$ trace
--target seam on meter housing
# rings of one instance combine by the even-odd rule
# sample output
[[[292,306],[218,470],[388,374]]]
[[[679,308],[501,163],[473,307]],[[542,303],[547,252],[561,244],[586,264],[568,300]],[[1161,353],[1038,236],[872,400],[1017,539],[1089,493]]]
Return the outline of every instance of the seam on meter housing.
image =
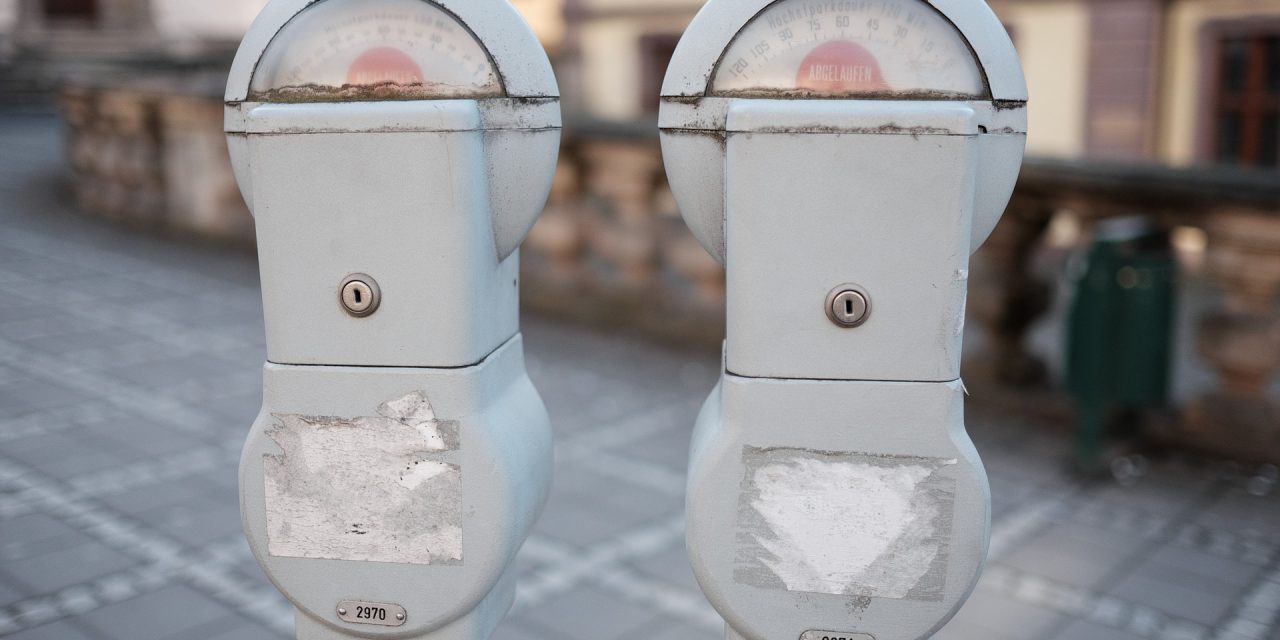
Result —
[[[460,446],[459,422],[438,420],[425,393],[417,391],[379,405],[376,417],[345,418],[280,414],[265,433],[280,447],[281,453],[263,455],[268,547],[270,556],[428,565],[461,565],[463,561],[462,496],[462,470],[456,459]]]
[[[785,382],[836,382],[883,383],[906,384],[945,384],[962,383],[962,378],[954,378],[942,380],[907,380],[885,379],[859,379],[825,378],[787,377],[745,375],[726,369],[725,373],[732,377],[753,380],[765,380]]]
[[[728,129],[729,134],[784,134],[807,135],[897,135],[917,137],[923,136],[960,137],[976,137],[979,133],[963,133],[944,128],[923,126],[905,127],[890,123],[876,127],[841,127],[815,123],[810,125],[767,127],[740,130]]]
[[[250,132],[249,135],[260,137],[355,133],[380,134],[427,133],[474,133],[495,132],[536,133],[550,131],[562,131],[561,126],[539,128],[491,127],[478,127],[473,129],[417,128],[410,127],[402,128],[391,127],[376,129],[369,129],[311,128],[283,129],[265,133]]]
[[[791,448],[743,447],[745,473],[738,504],[734,580],[740,584],[784,591],[937,602],[944,598],[955,498],[955,480],[943,474],[943,470],[958,463],[955,459],[897,456]]]
[[[400,369],[440,371],[456,371],[480,367],[492,359],[496,354],[522,338],[522,333],[517,333],[486,354],[476,362],[468,364],[448,366],[434,365],[379,365],[357,364],[340,364],[331,362],[319,363],[292,363],[267,360],[267,364],[280,367],[297,367],[301,368],[324,367],[342,369],[373,370],[396,370]]]

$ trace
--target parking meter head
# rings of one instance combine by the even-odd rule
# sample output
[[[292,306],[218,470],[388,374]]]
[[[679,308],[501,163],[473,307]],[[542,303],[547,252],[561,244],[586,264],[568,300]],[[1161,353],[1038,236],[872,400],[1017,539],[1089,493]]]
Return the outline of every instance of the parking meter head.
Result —
[[[477,100],[484,118],[478,127],[488,132],[490,170],[500,179],[494,181],[492,200],[498,257],[507,258],[523,240],[546,201],[555,167],[555,154],[546,151],[558,148],[560,124],[559,90],[550,62],[531,28],[509,3],[451,0],[272,0],[260,13],[243,40],[234,61],[226,89],[226,129],[237,182],[251,211],[256,212],[246,137],[251,109],[264,103],[329,103],[382,101]],[[303,121],[289,127],[302,132],[315,124]],[[518,136],[517,131],[539,132],[543,135]],[[529,144],[510,143],[522,136]]]
[[[981,163],[970,244],[974,252],[987,239],[1009,201],[1025,147],[1027,87],[1015,49],[1002,24],[983,0],[894,0],[827,2],[820,0],[753,0],[746,2],[709,2],[697,15],[677,47],[663,85],[659,119],[664,157],[673,191],[691,231],[715,258],[724,263],[724,155],[721,143],[730,103],[746,99],[895,100],[956,100],[974,104],[985,132],[980,145]]]
[[[256,220],[271,361],[289,364],[375,366],[469,366],[508,340],[517,332],[517,260],[512,258],[546,203],[557,163],[561,123],[557,84],[542,46],[515,8],[501,0],[274,0],[267,5],[241,43],[227,84],[225,128],[237,182]],[[366,313],[336,302],[352,274],[370,275],[381,300]]]

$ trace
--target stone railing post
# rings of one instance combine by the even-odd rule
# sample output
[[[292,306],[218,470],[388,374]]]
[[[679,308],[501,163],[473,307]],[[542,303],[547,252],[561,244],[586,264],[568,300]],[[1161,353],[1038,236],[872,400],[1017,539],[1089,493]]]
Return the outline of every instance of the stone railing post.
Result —
[[[1280,366],[1280,216],[1245,210],[1223,210],[1212,213],[1207,226],[1209,235],[1208,265],[1210,274],[1223,289],[1223,305],[1205,316],[1199,327],[1199,349],[1201,354],[1221,376],[1221,388],[1201,398],[1189,412],[1188,427],[1199,442],[1222,443],[1214,448],[1232,452],[1252,452],[1262,459],[1280,459],[1280,404],[1268,393]]]
[[[93,145],[87,165],[95,180],[76,187],[82,190],[80,202],[91,202],[94,207],[108,216],[143,224],[159,224],[164,216],[163,203],[164,183],[160,147],[154,120],[154,101],[151,96],[131,90],[114,88],[92,91],[95,117],[92,127]]]
[[[173,93],[158,97],[156,101],[157,121],[161,134],[168,224],[175,229],[205,237],[252,243],[254,238],[253,219],[244,203],[230,166],[226,160],[228,153],[221,120],[222,105],[198,95],[186,95]]]
[[[617,283],[629,288],[642,289],[650,285],[657,268],[659,226],[654,210],[654,195],[662,164],[654,142],[593,141],[584,144],[583,158],[587,168],[585,190],[590,205],[598,208],[588,229],[589,242],[595,254],[615,269]]]
[[[990,343],[988,354],[992,374],[997,381],[1017,386],[1039,385],[1046,380],[1047,371],[1045,363],[1026,349],[1025,339],[1030,327],[1047,312],[1053,300],[1052,282],[1031,272],[1032,257],[1054,213],[1052,206],[1035,200],[1014,198],[1002,220],[987,242],[974,258],[971,271],[971,289],[969,309],[972,317],[986,328]]]
[[[576,155],[563,149],[546,206],[538,221],[531,231],[522,251],[527,258],[525,264],[529,265],[529,259],[536,259],[546,267],[538,271],[538,277],[553,279],[556,283],[567,286],[576,285],[584,252],[584,236],[581,209],[582,194],[581,177],[583,169]]]

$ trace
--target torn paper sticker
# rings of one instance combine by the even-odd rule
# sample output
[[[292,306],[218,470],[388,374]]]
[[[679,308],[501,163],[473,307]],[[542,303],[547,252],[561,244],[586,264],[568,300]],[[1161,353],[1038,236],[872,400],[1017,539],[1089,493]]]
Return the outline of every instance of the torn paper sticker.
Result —
[[[943,599],[955,495],[955,481],[939,473],[957,460],[886,456],[793,449],[744,447],[745,472],[739,502],[736,537],[735,580],[741,584],[792,591],[863,597],[936,601]]]
[[[264,456],[268,549],[271,556],[433,565],[462,565],[462,498],[460,466],[451,458],[460,448],[458,422],[438,420],[424,393],[416,392],[380,405],[377,417],[344,418],[278,414],[276,424],[265,432],[283,452]]]

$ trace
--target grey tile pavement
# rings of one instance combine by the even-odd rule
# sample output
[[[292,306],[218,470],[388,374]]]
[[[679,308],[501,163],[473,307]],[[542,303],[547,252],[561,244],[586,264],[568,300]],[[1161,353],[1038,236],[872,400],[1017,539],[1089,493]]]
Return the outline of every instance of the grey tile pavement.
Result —
[[[252,640],[290,637],[291,610],[258,570],[239,532],[234,472],[242,439],[259,405],[263,338],[254,259],[236,251],[196,247],[117,228],[75,214],[60,184],[60,146],[51,118],[0,116],[0,308],[0,636],[17,640]],[[1280,496],[1261,494],[1229,466],[1182,456],[1158,458],[1135,484],[1078,480],[1066,471],[1067,435],[1055,426],[1001,413],[978,399],[969,408],[968,422],[992,477],[994,524],[990,564],[968,605],[937,637],[943,640],[1274,640],[1280,637]],[[721,622],[699,593],[684,558],[682,505],[686,452],[693,418],[716,376],[717,353],[680,351],[626,337],[525,318],[530,373],[547,401],[557,433],[558,475],[547,509],[518,559],[520,582],[516,604],[496,640],[709,640],[720,636]]]

